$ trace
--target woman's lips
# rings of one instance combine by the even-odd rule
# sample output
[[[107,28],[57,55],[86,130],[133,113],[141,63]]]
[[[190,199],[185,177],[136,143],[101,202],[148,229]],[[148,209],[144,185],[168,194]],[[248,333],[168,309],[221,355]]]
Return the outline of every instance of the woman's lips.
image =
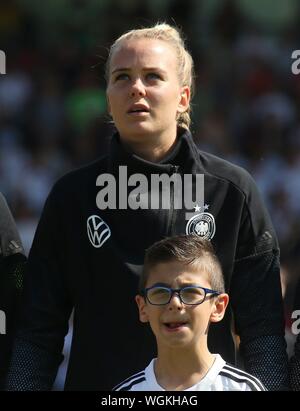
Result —
[[[147,111],[131,111],[127,113],[131,116],[134,116],[139,117],[147,115],[150,113]]]
[[[129,109],[127,112],[128,114],[141,113],[149,113],[150,110],[149,109],[146,104],[133,104]]]

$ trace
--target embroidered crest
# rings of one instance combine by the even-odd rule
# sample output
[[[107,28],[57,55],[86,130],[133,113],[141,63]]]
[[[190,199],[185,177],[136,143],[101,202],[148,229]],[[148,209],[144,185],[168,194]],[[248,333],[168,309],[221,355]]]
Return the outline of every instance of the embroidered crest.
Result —
[[[186,226],[186,234],[196,234],[205,239],[210,240],[214,237],[216,229],[215,220],[212,214],[207,212],[203,212],[192,217],[188,222]]]

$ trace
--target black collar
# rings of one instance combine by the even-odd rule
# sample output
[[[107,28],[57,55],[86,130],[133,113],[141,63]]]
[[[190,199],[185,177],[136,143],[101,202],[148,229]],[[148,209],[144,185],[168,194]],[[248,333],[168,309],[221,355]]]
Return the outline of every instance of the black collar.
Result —
[[[119,166],[127,166],[127,171],[128,175],[137,173],[141,173],[145,175],[166,173],[170,174],[174,172],[174,166],[179,167],[182,173],[185,173],[195,171],[195,164],[197,164],[197,149],[192,136],[189,130],[178,129],[178,136],[176,144],[167,156],[159,162],[155,163],[144,159],[133,153],[126,150],[122,144],[118,133],[113,135],[110,146],[109,157],[109,172],[117,176],[119,172]]]

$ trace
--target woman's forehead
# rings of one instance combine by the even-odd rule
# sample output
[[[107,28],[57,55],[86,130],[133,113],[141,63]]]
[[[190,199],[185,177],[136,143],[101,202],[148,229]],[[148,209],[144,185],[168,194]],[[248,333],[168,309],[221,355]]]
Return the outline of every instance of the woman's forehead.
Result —
[[[164,41],[156,39],[141,38],[137,39],[123,40],[116,48],[113,52],[110,65],[110,71],[113,71],[117,66],[126,64],[130,67],[131,65],[140,64],[151,67],[167,66],[169,69],[176,61],[176,57],[174,49],[169,44]]]

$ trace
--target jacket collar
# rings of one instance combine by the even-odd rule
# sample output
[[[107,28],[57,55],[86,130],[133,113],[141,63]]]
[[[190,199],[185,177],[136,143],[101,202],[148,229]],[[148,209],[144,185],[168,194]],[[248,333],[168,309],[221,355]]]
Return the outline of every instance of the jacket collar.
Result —
[[[178,136],[176,145],[168,155],[158,163],[148,161],[131,152],[127,151],[122,144],[118,133],[114,134],[111,141],[109,155],[109,162],[108,167],[110,172],[115,175],[118,175],[119,170],[119,166],[127,166],[128,175],[136,173],[141,173],[145,175],[166,173],[170,174],[174,172],[174,166],[180,167],[180,171],[183,173],[191,172],[195,171],[195,165],[198,163],[197,158],[197,149],[190,131],[182,129],[178,129]]]

